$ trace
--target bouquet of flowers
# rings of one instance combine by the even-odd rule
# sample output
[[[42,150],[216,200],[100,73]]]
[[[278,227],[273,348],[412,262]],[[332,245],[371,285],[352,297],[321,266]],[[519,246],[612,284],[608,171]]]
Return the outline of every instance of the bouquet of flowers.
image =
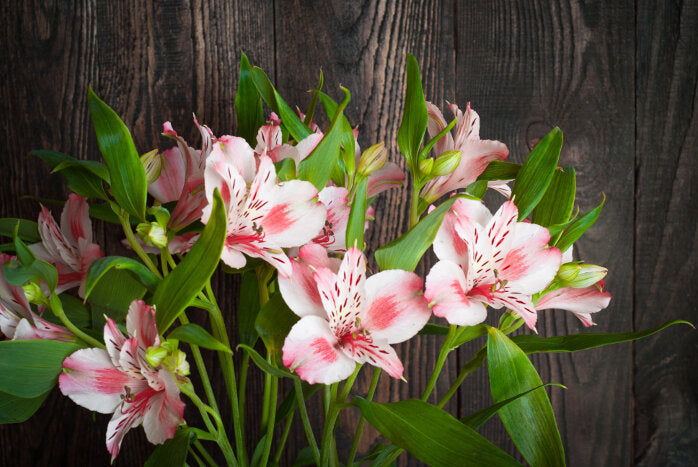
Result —
[[[606,269],[574,257],[574,243],[596,222],[604,202],[585,214],[575,210],[575,170],[558,166],[563,133],[556,127],[538,143],[522,164],[506,162],[509,151],[504,143],[480,138],[480,118],[473,108],[450,104],[450,121],[439,107],[425,100],[416,59],[408,55],[404,111],[397,141],[408,171],[390,161],[382,141],[362,151],[355,130],[343,113],[351,95],[346,88],[339,103],[323,91],[322,75],[304,114],[285,102],[262,70],[251,66],[243,53],[235,102],[238,136],[222,135],[193,118],[202,138],[198,148],[188,144],[167,121],[162,129],[171,147],[139,154],[122,119],[90,90],[88,101],[103,162],[79,160],[58,152],[39,150],[33,153],[66,178],[70,193],[58,221],[47,207],[41,207],[37,222],[15,218],[0,220],[0,234],[11,239],[0,256],[0,423],[23,422],[39,408],[54,386],[83,408],[113,415],[105,430],[106,447],[114,460],[128,431],[141,425],[154,448],[150,465],[278,465],[297,412],[308,443],[298,454],[297,465],[388,465],[404,450],[429,465],[515,465],[515,459],[477,433],[483,423],[497,414],[523,457],[531,465],[563,465],[566,459],[546,387],[537,373],[527,355],[538,352],[571,352],[645,337],[679,321],[634,333],[584,333],[560,337],[536,335],[537,314],[548,309],[569,310],[587,327],[612,298],[604,288]],[[443,335],[442,346],[421,398],[381,403],[372,401],[380,376],[404,379],[398,344],[421,334]],[[364,232],[385,219],[371,206],[381,191],[409,187],[409,230],[386,245],[366,245]],[[469,374],[486,363],[494,404],[459,420],[442,409]],[[430,397],[451,351],[480,338],[482,344],[438,401]],[[93,238],[91,217],[115,225],[124,232],[125,256],[106,256]],[[223,313],[218,303],[232,299],[214,295],[210,280],[215,272],[240,275],[242,286],[236,314]],[[349,450],[336,449],[335,427],[342,411],[361,411],[353,442]],[[262,409],[246,406],[246,384],[250,371],[263,372],[265,385]],[[216,399],[205,361],[217,358],[228,394],[224,400]],[[359,456],[357,447],[367,421],[387,440]],[[323,398],[323,427],[312,426],[305,403],[313,397]],[[255,410],[262,419],[263,433],[256,439],[245,428],[245,413]],[[431,247],[438,260],[424,278],[412,272]],[[351,390],[362,368],[373,373],[366,394]],[[498,192],[492,211],[481,200],[489,188]],[[186,403],[199,411],[199,418],[184,420]],[[288,391],[281,391],[280,379],[289,380]],[[519,327],[532,331],[511,337]],[[329,125],[317,125],[323,112]],[[226,330],[236,326],[236,341]]]

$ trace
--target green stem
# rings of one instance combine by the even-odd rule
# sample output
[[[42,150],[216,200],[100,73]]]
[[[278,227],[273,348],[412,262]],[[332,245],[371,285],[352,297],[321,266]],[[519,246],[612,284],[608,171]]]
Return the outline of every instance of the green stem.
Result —
[[[270,454],[275,425],[276,411],[278,392],[278,377],[272,377],[271,381],[270,400],[268,406],[268,416],[263,454],[259,465],[263,467],[267,465]]]
[[[284,428],[275,454],[273,460],[273,465],[278,465],[290,432],[295,412],[296,411],[291,411],[286,417]]]
[[[51,294],[49,301],[50,308],[56,317],[58,317],[62,324],[74,335],[92,347],[98,347],[96,348],[106,349],[105,345],[101,343],[101,342],[85,333],[72,323],[66,315],[59,297],[55,294]]]
[[[299,413],[302,421],[305,433],[315,461],[317,465],[320,465],[321,459],[320,452],[315,437],[314,433],[310,424],[300,379],[296,377],[294,380],[294,386]]]
[[[480,351],[473,356],[470,361],[465,364],[460,371],[456,379],[446,393],[440,400],[437,405],[440,409],[444,406],[456,392],[467,376],[481,366],[486,356],[486,347],[483,347]]]
[[[414,227],[419,221],[419,214],[418,210],[419,202],[419,194],[421,187],[413,178],[413,184],[411,196],[410,211],[410,228]]]
[[[339,396],[337,395],[338,389],[338,382],[330,386],[330,398],[329,410],[326,419],[322,435],[321,462],[321,466],[337,465],[336,452],[336,445],[334,437],[334,431],[336,423],[342,407],[347,398],[355,380],[361,368],[361,364],[357,364],[353,373],[347,379]]]
[[[143,249],[135,237],[128,220],[129,218],[128,213],[122,210],[121,214],[117,213],[127,240],[132,249],[148,268],[152,272],[159,278],[162,279],[162,276],[157,268]]]
[[[250,360],[249,353],[243,352],[242,360],[240,369],[239,382],[239,389],[238,393],[239,401],[239,411],[240,417],[243,421],[245,418],[246,388],[247,382],[247,378]]]
[[[199,467],[205,467],[205,465],[201,459],[196,453],[194,449],[190,446],[188,448],[188,452],[191,457],[193,457]]]
[[[338,402],[343,403],[345,402],[354,383],[363,365],[357,363],[354,371],[345,382],[342,391],[337,400]]]
[[[225,383],[229,396],[233,415],[234,431],[238,457],[241,466],[246,467],[248,463],[245,446],[243,431],[243,422],[240,418],[236,379],[232,355],[225,352],[219,351],[218,355],[221,362]],[[216,300],[209,280],[206,285],[206,292],[209,302],[213,305],[209,310],[209,314],[214,335],[218,339],[227,347],[230,348],[229,340],[222,314]]]
[[[217,404],[212,387],[202,355],[198,346],[194,344],[189,344],[191,349],[198,372],[201,379],[208,402],[215,410],[218,410]],[[183,312],[179,317],[180,321],[183,325],[190,324],[185,312]]]
[[[457,330],[457,325],[450,325],[448,333],[441,347],[435,367],[421,397],[421,401],[426,401],[433,390],[434,387],[442,370],[448,355],[452,351],[451,342]]]
[[[193,444],[202,456],[210,466],[215,466],[217,465],[215,461],[200,442],[199,440],[195,440]]]
[[[365,423],[365,418],[361,414],[356,430],[347,461],[346,463],[347,467],[352,467],[355,458],[362,433]],[[373,373],[366,398],[368,401],[372,401],[380,378],[381,370],[379,367],[375,367]]]

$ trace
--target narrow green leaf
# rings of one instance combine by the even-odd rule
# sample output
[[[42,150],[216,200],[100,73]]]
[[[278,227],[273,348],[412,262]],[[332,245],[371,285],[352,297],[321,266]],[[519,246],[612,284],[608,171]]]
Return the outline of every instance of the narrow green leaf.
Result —
[[[273,376],[285,378],[295,378],[298,377],[284,369],[276,367],[267,362],[256,350],[251,347],[244,344],[240,344],[236,347],[245,351],[251,358],[256,365],[264,372]]]
[[[147,467],[182,467],[187,465],[186,461],[190,444],[196,439],[195,433],[185,426],[180,426],[175,433],[174,437],[165,441],[163,444],[157,446],[144,464]]]
[[[44,393],[34,398],[22,398],[4,392],[0,392],[0,424],[20,423],[29,419],[40,407],[51,391],[50,389]]]
[[[13,218],[0,218],[0,236],[11,238],[13,238],[16,226],[19,225],[17,234],[24,242],[35,243],[41,242],[41,238],[38,232],[38,225],[36,222],[29,220]]]
[[[398,132],[398,145],[402,153],[406,158],[411,172],[414,174],[418,167],[420,147],[426,131],[428,119],[428,114],[420,76],[419,67],[416,58],[412,55],[408,53],[406,62],[407,74],[407,82],[404,107],[402,120]]]
[[[682,320],[671,320],[655,327],[640,331],[634,332],[610,333],[596,333],[592,332],[550,337],[545,338],[533,335],[520,335],[512,338],[515,344],[528,354],[543,352],[572,352],[594,348],[612,344],[628,342],[650,336],[670,326],[677,324],[686,324],[693,327],[690,322]]]
[[[526,159],[517,177],[512,190],[512,199],[518,208],[520,221],[526,218],[541,200],[552,179],[554,171],[557,166],[563,140],[562,131],[556,127],[540,141]]]
[[[568,221],[573,212],[576,189],[576,181],[575,172],[573,167],[565,167],[555,170],[552,180],[542,199],[532,213],[532,222],[542,226],[547,227]]]
[[[90,217],[108,222],[114,224],[120,225],[121,223],[120,219],[114,212],[110,204],[106,203],[96,204],[98,203],[93,203],[89,205],[89,213]],[[138,223],[137,219],[129,216],[129,222],[132,226],[136,226]]]
[[[245,139],[251,147],[256,147],[256,137],[258,130],[264,123],[264,119],[262,102],[252,77],[250,64],[246,55],[241,52],[238,86],[235,98],[235,107],[237,122],[238,134]]]
[[[455,118],[436,135],[427,142],[420,152],[418,159],[421,160],[426,158],[431,150],[440,139],[450,132],[457,122],[457,118]]]
[[[319,73],[319,78],[317,87],[313,90],[311,90],[312,94],[311,101],[305,114],[303,122],[305,126],[309,127],[313,121],[315,111],[317,103],[318,97],[318,93],[321,92],[324,84],[324,75],[321,69]]]
[[[262,307],[255,323],[255,327],[259,335],[262,339],[268,352],[272,355],[279,366],[281,365],[282,349],[285,339],[293,325],[300,319],[290,310],[278,291],[271,296],[269,301]]]
[[[545,390],[540,388],[500,408],[498,414],[513,441],[525,459],[533,466],[565,466],[565,458],[561,440],[550,401]],[[498,329],[490,327],[488,331],[487,358],[492,396],[495,403],[499,403],[543,384],[533,365],[523,351]]]
[[[345,171],[349,179],[354,175],[356,162],[355,157],[355,140],[353,130],[346,116],[342,115],[342,137],[341,139],[342,157],[340,161],[344,166],[344,170],[337,166],[334,169],[339,171],[331,177],[337,186],[344,186],[345,182]],[[332,119],[336,112],[338,104],[329,96],[321,91],[315,94],[319,97],[327,115],[328,119]]]
[[[276,415],[276,423],[278,423],[284,419],[292,411],[296,409],[297,405],[295,390],[295,384],[279,406]],[[303,392],[304,400],[307,401],[319,390],[325,386],[320,384],[311,385],[304,381],[301,381],[301,385]]]
[[[468,342],[487,334],[487,326],[483,324],[472,326],[465,326],[459,327],[455,335],[451,344],[452,348],[454,349]]]
[[[238,326],[240,339],[240,343],[252,346],[257,342],[259,336],[255,328],[255,321],[260,311],[259,296],[259,287],[256,275],[253,271],[248,271],[242,274],[238,312]]]
[[[145,265],[131,258],[115,256],[107,256],[96,260],[89,267],[85,280],[85,298],[87,299],[95,286],[104,276],[109,270],[113,269],[126,270],[136,279],[151,292],[155,291],[158,284],[159,280]]]
[[[601,203],[595,208],[582,216],[572,223],[561,235],[555,246],[557,247],[563,252],[565,251],[576,241],[595,223],[599,216],[605,202],[605,195],[604,195]]]
[[[461,195],[452,197],[444,202],[437,208],[426,216],[416,225],[400,237],[380,248],[375,253],[376,261],[382,270],[393,269],[401,269],[413,271],[423,255],[432,244],[443,219],[445,215],[457,198],[469,196]]]
[[[251,68],[251,77],[260,95],[268,105],[270,109],[277,113],[281,120],[282,126],[285,127],[294,139],[299,142],[311,134],[311,132],[304,124],[289,105],[283,100],[272,84],[265,72],[258,67]]]
[[[511,180],[517,177],[521,168],[521,164],[495,160],[489,163],[485,170],[480,175],[477,180],[491,181],[498,180]]]
[[[112,268],[105,272],[101,279],[93,285],[88,300],[92,313],[92,328],[101,330],[105,322],[104,316],[109,317],[119,322],[124,320],[131,302],[135,300],[143,298],[146,289],[140,282],[133,278],[133,275],[125,270]]]
[[[0,391],[14,396],[26,398],[33,398],[41,396],[54,386],[62,369],[62,363],[65,358],[79,348],[77,344],[51,340],[12,340],[0,342]]]
[[[65,178],[70,190],[84,197],[89,198],[107,199],[102,182],[103,180],[109,182],[109,176],[107,167],[100,163],[95,161],[78,160],[68,155],[53,151],[41,150],[36,150],[29,153],[39,157],[50,166],[51,166],[54,172],[60,172]]]
[[[202,327],[196,324],[191,323],[179,326],[169,333],[167,337],[169,339],[175,339],[202,347],[211,350],[232,353],[232,350],[215,338]]]
[[[60,294],[60,300],[65,314],[71,322],[80,328],[86,328],[90,327],[92,322],[91,317],[91,313],[87,306],[78,298],[72,295],[66,293]],[[51,313],[44,313],[42,318],[59,325],[63,325],[59,318]]]
[[[421,461],[432,466],[448,466],[463,465],[464,459],[472,466],[501,466],[518,465],[514,459],[473,430],[442,410],[425,402],[413,399],[392,403],[380,403],[370,402],[362,398],[355,398],[354,402],[360,409],[363,415],[378,431],[395,445],[408,451]]]
[[[292,158],[286,158],[276,163],[274,163],[277,174],[277,178],[281,181],[285,181],[292,180],[296,178],[297,172],[295,162]]]
[[[109,170],[111,191],[117,203],[130,214],[141,220],[145,220],[145,213],[147,193],[147,186],[145,170],[141,162],[129,131],[123,122],[113,110],[97,97],[90,87],[88,94],[88,103],[94,124],[99,146],[104,159]]]
[[[352,203],[346,233],[346,243],[347,247],[356,246],[360,249],[363,249],[364,241],[364,235],[365,221],[367,206],[367,190],[368,176],[362,180],[357,189]]]
[[[21,286],[31,280],[43,280],[51,292],[56,288],[58,280],[58,274],[55,266],[43,260],[36,259],[34,254],[22,240],[18,235],[19,226],[15,225],[14,248],[19,262],[13,261],[4,264],[3,269],[5,280],[12,285]]]
[[[345,88],[341,88],[344,92],[344,98],[337,108],[333,119],[327,132],[319,143],[309,156],[298,164],[298,174],[300,179],[310,181],[318,190],[322,190],[330,178],[333,169],[337,163],[340,151],[340,144],[342,140],[342,120],[343,112],[350,99],[350,92]]]
[[[565,388],[563,385],[556,383],[548,383],[536,387],[516,395],[501,402],[492,405],[466,417],[461,418],[460,421],[475,430],[479,429],[482,425],[498,412],[502,408],[535,390],[543,387],[554,386]]]
[[[449,331],[449,327],[432,323],[428,323],[417,333],[420,335],[446,335]]]
[[[476,198],[481,199],[483,198],[487,190],[488,186],[488,182],[483,180],[479,180],[472,183],[466,188],[466,192]]]
[[[156,321],[160,332],[164,333],[179,315],[197,295],[209,280],[218,265],[225,240],[227,231],[227,224],[225,208],[220,193],[216,189],[210,218],[200,237],[183,259],[158,286],[153,297],[153,303],[156,307]]]

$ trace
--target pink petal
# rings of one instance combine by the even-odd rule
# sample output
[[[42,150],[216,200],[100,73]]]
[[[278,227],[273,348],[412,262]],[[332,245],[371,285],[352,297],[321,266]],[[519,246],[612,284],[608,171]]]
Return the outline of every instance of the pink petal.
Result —
[[[550,236],[549,231],[545,228],[535,224],[521,222],[516,224],[514,235],[505,259],[499,268],[499,278],[508,281],[508,287],[521,293],[531,294],[541,291],[552,281],[560,267],[561,261],[561,251],[557,248],[549,248],[548,243]]]
[[[441,111],[437,106],[430,102],[427,102],[428,119],[427,128],[430,138],[434,137],[446,127],[447,123]],[[453,138],[450,132],[449,132],[435,144],[433,151],[437,156],[449,150],[453,150]]]
[[[296,164],[300,163],[303,160],[310,155],[320,142],[323,137],[323,132],[316,132],[311,134],[299,142],[295,147],[297,151],[298,155],[298,160],[296,160]]]
[[[130,399],[125,399],[122,404],[116,408],[107,428],[106,444],[113,461],[118,455],[123,438],[128,431],[133,427],[138,425],[142,422],[144,413],[149,399],[156,393],[153,389],[147,387],[143,390],[138,392]]]
[[[92,241],[92,231],[91,222],[89,216],[89,207],[85,199],[81,196],[74,193],[71,193],[61,215],[61,230],[70,244],[74,246],[78,246],[78,242],[81,238],[89,245]]]
[[[347,378],[354,371],[355,365],[354,361],[336,349],[337,339],[330,329],[327,321],[316,316],[305,316],[293,326],[285,340],[283,348],[283,362],[285,366],[295,372],[304,380],[312,384],[331,384]]]
[[[168,439],[173,437],[179,424],[183,423],[183,412],[186,405],[180,400],[179,393],[179,389],[171,374],[166,369],[160,369],[158,373],[159,380],[163,383],[164,389],[153,396],[148,400],[143,419],[143,425],[148,441],[154,444],[161,444]]]
[[[282,131],[280,125],[271,123],[260,127],[256,136],[257,144],[254,150],[255,153],[262,155],[265,151],[268,153],[282,144]]]
[[[378,195],[378,194],[391,188],[395,188],[403,185],[405,178],[405,173],[403,169],[393,162],[387,162],[382,168],[369,176],[367,187],[367,194],[368,198]]]
[[[414,273],[401,270],[387,270],[369,277],[366,282],[366,310],[361,322],[361,327],[367,330],[374,339],[385,340],[388,344],[402,342],[414,336],[418,331],[422,329],[432,314],[422,293],[422,279]]]
[[[224,135],[217,140],[215,146],[220,148],[224,155],[226,161],[234,166],[242,176],[247,183],[251,182],[255,175],[256,165],[254,152],[244,138],[233,136]]]
[[[568,287],[564,287],[549,293],[540,298],[536,304],[536,310],[551,309],[563,309],[571,312],[580,319],[585,326],[589,326],[594,325],[590,315],[599,311],[607,307],[610,301],[611,297],[610,293],[599,289],[596,285],[581,289],[576,289]]]
[[[41,213],[39,215],[38,224],[38,228],[47,257],[40,259],[58,263],[62,263],[69,267],[72,271],[80,271],[80,262],[78,254],[76,250],[76,245],[71,244],[69,240],[59,228],[51,214],[46,207],[42,207]]]
[[[436,263],[432,268],[426,278],[426,287],[424,295],[426,299],[433,308],[434,315],[447,319],[448,323],[464,326],[471,326],[483,322],[486,318],[486,306],[479,300],[467,296],[472,288],[472,283],[468,283],[464,272],[456,263],[445,260]]]
[[[64,360],[63,365],[66,370],[59,377],[59,386],[63,394],[68,396],[76,403],[88,409],[102,413],[112,413],[121,402],[121,396],[124,392],[124,388],[128,386],[133,392],[144,388],[145,382],[128,376],[114,367],[106,351],[95,348],[78,350]]]
[[[148,193],[161,203],[165,203],[178,200],[185,182],[186,170],[186,163],[185,156],[177,146],[176,146],[162,152],[163,162],[162,168],[159,177],[152,183],[148,187]]]
[[[111,318],[107,318],[104,328],[104,340],[107,352],[114,366],[119,365],[119,362],[123,345],[126,340],[126,338]]]
[[[146,349],[151,346],[156,346],[160,345],[160,341],[155,320],[155,309],[149,306],[141,300],[135,300],[130,304],[126,320],[126,325],[129,336],[138,338],[141,346]]]
[[[503,287],[492,294],[492,298],[490,299],[490,303],[493,307],[498,308],[504,306],[519,315],[530,329],[535,330],[535,325],[537,321],[537,314],[530,295],[517,292],[512,290],[508,287]]]
[[[348,203],[348,190],[342,187],[326,186],[319,194],[319,201],[324,205],[327,210],[327,218],[325,224],[320,232],[312,241],[323,246],[332,252],[342,252],[346,251],[346,230],[351,209]]]
[[[381,368],[394,378],[401,378],[403,373],[403,365],[393,348],[384,341],[371,338],[367,338],[361,334],[355,333],[345,335],[341,342],[341,349],[346,356],[359,363],[368,363]]]
[[[218,189],[226,207],[229,226],[237,221],[240,204],[243,203],[247,194],[247,184],[237,167],[230,163],[220,148],[220,145],[214,145],[213,149],[210,156],[207,161],[204,178],[205,178],[205,193],[208,204],[203,210],[202,215],[202,222],[207,224],[213,201],[213,194],[216,188]]]
[[[326,219],[327,212],[324,205],[316,201],[318,193],[314,186],[309,182],[298,180],[293,180],[279,184],[269,198],[272,207],[261,221],[266,240],[281,247],[289,247],[300,246],[311,241],[321,229]]]
[[[279,289],[285,301],[291,310],[299,316],[314,315],[323,318],[327,317],[314,277],[314,270],[321,267],[332,269],[332,261],[327,255],[327,251],[321,245],[309,244],[300,248],[299,257],[291,261],[292,271],[289,277],[278,275]]]

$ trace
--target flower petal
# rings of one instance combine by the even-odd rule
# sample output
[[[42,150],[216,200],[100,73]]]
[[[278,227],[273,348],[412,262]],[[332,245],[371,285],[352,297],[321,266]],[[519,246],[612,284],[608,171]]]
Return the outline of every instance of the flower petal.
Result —
[[[367,330],[374,339],[385,340],[388,344],[402,342],[414,336],[418,331],[422,329],[432,314],[422,293],[422,279],[412,272],[400,270],[386,270],[373,275],[366,280],[366,309],[361,322],[361,327]]]
[[[426,284],[425,297],[433,308],[434,315],[447,319],[448,323],[464,326],[471,326],[483,322],[486,318],[486,307],[480,300],[467,296],[472,288],[472,283],[468,282],[464,272],[458,265],[450,261],[444,260],[436,263],[432,268],[426,278]]]
[[[503,306],[511,310],[523,318],[525,324],[531,329],[535,331],[535,325],[537,321],[537,316],[536,309],[531,300],[531,296],[527,294],[517,292],[512,290],[508,287],[503,287],[492,294],[489,303],[496,308],[500,308]]]
[[[326,319],[327,315],[323,306],[314,276],[314,270],[321,267],[336,271],[338,267],[332,265],[337,260],[328,258],[327,251],[321,245],[309,244],[302,247],[297,258],[291,262],[292,272],[288,278],[280,274],[278,278],[279,289],[285,301],[291,310],[299,316],[314,315]]]
[[[336,349],[337,339],[330,329],[327,321],[316,316],[305,316],[293,326],[285,340],[283,348],[283,362],[285,366],[295,372],[304,380],[312,384],[331,384],[345,379],[354,371],[355,365],[354,361]]]
[[[185,155],[180,151],[179,147],[176,146],[162,152],[163,159],[162,166],[159,177],[152,183],[148,187],[148,193],[159,202],[164,203],[175,201],[179,199],[185,181],[186,171],[186,164]]]
[[[403,185],[406,176],[404,170],[396,164],[392,162],[387,162],[383,167],[369,176],[367,186],[367,196],[370,198],[378,194],[391,188],[395,188]]]
[[[143,418],[143,425],[148,441],[154,444],[162,444],[165,440],[170,439],[174,436],[178,425],[183,422],[183,412],[186,405],[180,400],[179,393],[179,389],[171,374],[166,369],[160,369],[158,373],[158,378],[164,387],[164,390],[158,392],[149,399],[145,411]]]
[[[370,363],[385,370],[389,375],[395,378],[401,378],[404,370],[402,363],[394,350],[388,343],[383,340],[377,339],[366,339],[362,334],[348,334],[342,340],[341,348],[344,354],[348,357],[359,363]]]
[[[326,186],[318,195],[319,200],[325,207],[327,211],[327,216],[325,224],[320,232],[312,241],[323,246],[332,252],[342,252],[346,251],[346,231],[351,208],[348,203],[348,190],[343,187]]]
[[[140,346],[145,349],[151,346],[158,346],[160,341],[155,320],[155,309],[149,306],[141,300],[135,300],[130,304],[126,320],[126,325],[129,336],[138,338]]]
[[[610,301],[611,297],[610,293],[602,290],[595,285],[589,287],[581,289],[566,287],[550,292],[539,299],[536,305],[536,310],[551,309],[563,309],[571,312],[580,319],[586,327],[594,325],[590,315],[607,307]]]
[[[86,244],[91,244],[92,240],[92,228],[89,216],[89,207],[85,199],[81,196],[74,193],[71,193],[61,215],[61,230],[70,244],[74,246],[78,246],[80,238],[84,240]]]
[[[234,166],[242,176],[246,183],[250,183],[254,178],[256,169],[256,164],[254,152],[244,138],[233,136],[224,135],[217,140],[215,145],[221,150],[225,157],[226,161]]]
[[[300,246],[309,242],[321,230],[326,219],[327,214],[325,206],[317,201],[318,193],[314,186],[309,182],[298,180],[291,180],[280,184],[276,186],[269,198],[272,207],[261,221],[266,240],[281,247],[287,247]]]

